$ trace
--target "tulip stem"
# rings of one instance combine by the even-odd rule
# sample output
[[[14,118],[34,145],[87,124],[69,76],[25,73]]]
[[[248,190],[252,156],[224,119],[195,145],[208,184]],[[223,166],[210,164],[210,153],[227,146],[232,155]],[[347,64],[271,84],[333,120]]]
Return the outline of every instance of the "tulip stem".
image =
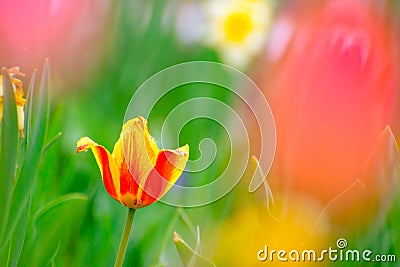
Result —
[[[126,251],[133,222],[136,209],[129,208],[125,226],[121,239],[117,256],[114,266],[115,267],[120,267],[122,266]]]

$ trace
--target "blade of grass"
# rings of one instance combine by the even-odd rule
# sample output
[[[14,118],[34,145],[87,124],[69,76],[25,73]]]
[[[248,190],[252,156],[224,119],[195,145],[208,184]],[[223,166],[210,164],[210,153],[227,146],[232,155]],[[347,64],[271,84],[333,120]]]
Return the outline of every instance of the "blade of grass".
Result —
[[[0,168],[0,202],[2,206],[0,210],[0,241],[2,241],[4,237],[5,226],[10,208],[10,203],[12,196],[12,188],[15,175],[16,163],[18,144],[18,130],[16,106],[14,92],[9,75],[6,69],[4,67],[1,72],[2,76],[2,80],[3,92],[3,119],[1,133]],[[3,244],[9,242],[2,242]]]
[[[194,225],[188,216],[185,211],[182,207],[178,207],[177,209],[180,215],[180,217],[182,220],[190,230],[196,238],[196,245],[195,252],[199,254],[201,254],[203,245],[201,242],[200,235],[200,230],[199,226],[194,226]]]
[[[36,176],[40,160],[47,128],[49,103],[48,102],[49,72],[49,64],[47,59],[43,69],[39,91],[37,97],[37,102],[34,102],[35,115],[35,119],[27,149],[25,158],[13,192],[11,203],[10,215],[9,218],[3,241],[3,245],[8,242],[16,227],[18,221],[21,216],[24,206],[27,205],[29,193],[36,181]]]
[[[10,251],[10,247],[11,247],[9,243],[7,243],[4,248],[0,251],[0,262],[2,265],[6,265],[7,262],[9,257]]]
[[[65,248],[66,244],[63,240],[71,234],[79,226],[78,222],[82,219],[86,211],[87,196],[79,193],[72,193],[57,198],[49,203],[38,212],[34,217],[34,235],[33,233],[34,242],[32,242],[32,247],[27,249],[24,253],[31,253],[36,256],[32,260],[32,266],[42,266],[50,262],[49,260],[54,259],[58,251]]]
[[[253,176],[253,180],[255,176],[259,178],[256,178],[261,181],[263,186],[258,188],[256,191],[259,191],[262,198],[262,200],[265,206],[270,217],[278,222],[279,222],[279,218],[278,220],[272,213],[271,209],[275,204],[274,198],[270,187],[268,181],[267,176],[261,166],[261,165],[258,160],[253,154],[251,157],[251,162],[255,168]]]
[[[62,136],[62,133],[60,132],[46,144],[43,149],[43,153],[46,153],[49,148]]]
[[[33,96],[32,98],[34,88],[36,73],[36,69],[35,69],[31,76],[30,82],[27,91],[25,92],[27,100],[24,110],[25,121],[24,134],[25,138],[24,139],[20,141],[18,152],[17,163],[16,176],[17,178],[20,172],[20,166],[21,166],[25,156],[29,137],[30,133],[32,118],[32,106],[33,100],[32,102]]]
[[[195,252],[199,254],[200,254],[204,253],[202,251],[201,239],[200,234],[200,227],[198,226],[196,226],[197,234],[196,239],[196,243]]]
[[[23,248],[28,222],[30,211],[30,204],[31,200],[29,199],[28,205],[25,206],[24,209],[17,226],[18,230],[13,236],[10,242],[10,251],[9,258],[7,266],[18,266],[19,259]]]
[[[189,218],[186,213],[182,207],[178,207],[177,210],[182,220],[190,230],[195,236],[197,235],[197,231],[196,228]]]
[[[36,78],[36,76],[37,70],[35,69],[31,77],[27,93],[27,98],[28,100],[26,106],[26,117],[25,138],[25,149],[28,145],[28,142],[30,138],[29,138],[31,133],[32,123],[33,103],[33,96]]]
[[[166,228],[165,235],[161,242],[162,242],[162,245],[158,259],[159,259],[159,262],[161,262],[163,254],[166,250],[168,243],[169,240],[170,242],[170,234],[179,216],[179,214],[177,210],[176,210],[173,216],[169,222],[167,227]]]
[[[177,232],[174,232],[174,242],[182,261],[183,265],[186,266],[200,266],[204,267],[211,266],[216,266],[215,264],[208,259],[201,255],[200,255],[187,244],[181,237]]]

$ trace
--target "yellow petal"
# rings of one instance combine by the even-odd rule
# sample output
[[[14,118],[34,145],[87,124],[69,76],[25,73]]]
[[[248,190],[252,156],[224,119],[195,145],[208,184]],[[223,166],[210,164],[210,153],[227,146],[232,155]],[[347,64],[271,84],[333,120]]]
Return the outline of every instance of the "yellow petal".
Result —
[[[0,96],[0,122],[2,122],[3,118],[3,98],[4,97]]]
[[[23,93],[22,88],[15,90],[15,98],[16,104],[17,106],[21,106],[23,107],[25,105],[26,101],[27,100],[23,98]]]
[[[3,97],[3,78],[1,74],[0,77],[0,97]]]
[[[21,106],[17,105],[17,112],[18,124],[18,128],[20,136],[20,138],[23,138],[24,136],[23,132],[24,126],[24,113],[23,106]]]
[[[123,127],[120,138],[116,144],[112,155],[117,158],[118,161],[122,161],[125,157],[127,166],[134,179],[138,182],[139,186],[143,188],[143,186],[150,172],[156,164],[158,154],[159,150],[154,139],[150,134],[147,123],[147,120],[139,116],[138,117],[130,120],[123,125]]]

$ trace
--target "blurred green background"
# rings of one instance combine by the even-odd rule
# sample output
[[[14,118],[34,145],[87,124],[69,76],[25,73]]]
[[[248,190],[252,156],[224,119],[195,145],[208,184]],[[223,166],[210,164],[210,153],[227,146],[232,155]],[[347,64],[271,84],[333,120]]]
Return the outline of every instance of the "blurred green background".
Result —
[[[17,266],[113,266],[128,209],[109,197],[104,187],[97,164],[91,153],[75,154],[76,142],[83,136],[88,136],[111,151],[120,133],[126,109],[133,94],[142,83],[156,73],[168,67],[179,63],[196,60],[221,62],[221,58],[216,49],[198,41],[191,43],[182,42],[176,30],[177,17],[185,1],[150,0],[146,1],[115,1],[104,5],[106,15],[100,18],[99,39],[89,40],[82,51],[76,50],[69,59],[68,53],[59,50],[50,57],[50,100],[45,144],[56,138],[49,148],[42,153],[37,177],[32,185],[29,200],[30,208],[26,237]],[[265,193],[248,194],[247,189],[250,177],[246,176],[237,187],[225,197],[210,205],[202,207],[185,209],[169,206],[159,202],[137,211],[125,259],[124,266],[183,266],[173,240],[173,234],[176,230],[191,247],[198,245],[202,255],[214,261],[219,266],[247,266],[240,263],[241,256],[233,249],[230,256],[230,247],[241,247],[246,256],[256,258],[248,248],[253,237],[233,239],[236,244],[227,243],[221,239],[231,234],[225,229],[231,229],[233,236],[245,228],[250,230],[254,219],[257,225],[263,225],[263,219],[268,218],[266,225],[275,225],[273,217],[258,217],[257,213],[241,212],[249,207],[256,207],[266,213]],[[400,200],[398,196],[382,226],[348,237],[353,247],[366,247],[383,254],[400,252],[399,215]],[[179,87],[160,101],[149,118],[150,130],[156,129],[172,108],[185,100],[199,96],[214,97],[233,107],[236,99],[229,92],[217,86],[192,84]],[[229,142],[228,135],[221,126],[210,120],[200,119],[187,124],[179,137],[179,145],[190,144],[190,160],[196,160],[200,155],[198,144],[205,137],[212,138],[222,151],[228,150]],[[210,168],[200,174],[193,184],[204,184],[223,170],[229,159],[229,153],[219,153]],[[26,91],[32,69],[26,69],[30,65],[24,61],[21,67],[27,75],[23,80]],[[88,64],[79,62],[87,60],[84,54],[92,49],[97,51],[89,57]],[[251,76],[253,66],[250,62],[242,71]],[[96,4],[92,1],[85,16],[96,18],[89,10]],[[199,227],[201,240],[199,242],[196,226]],[[397,266],[392,263],[378,266]],[[278,194],[277,199],[286,199]],[[229,256],[234,260],[223,260]],[[218,251],[225,246],[226,251]],[[329,235],[322,231],[321,236]]]

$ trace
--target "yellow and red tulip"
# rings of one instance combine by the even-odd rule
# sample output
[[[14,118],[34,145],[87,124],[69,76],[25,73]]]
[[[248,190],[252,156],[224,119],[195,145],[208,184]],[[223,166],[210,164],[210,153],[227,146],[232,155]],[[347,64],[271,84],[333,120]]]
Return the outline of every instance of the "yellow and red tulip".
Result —
[[[23,132],[24,126],[24,112],[23,108],[26,102],[26,99],[24,99],[24,92],[22,86],[22,81],[14,77],[17,76],[26,76],[20,71],[19,67],[12,67],[7,70],[9,74],[13,88],[17,109],[18,126],[20,137],[23,138],[24,136]],[[0,76],[0,122],[2,122],[3,116],[3,78],[1,74]]]
[[[158,200],[167,193],[174,183],[178,180],[184,169],[189,155],[189,146],[186,145],[175,150],[159,149],[154,139],[150,134],[148,127],[147,120],[139,116],[138,117],[128,121],[123,126],[119,140],[115,144],[112,154],[102,146],[96,143],[88,137],[84,137],[79,140],[77,144],[77,152],[85,151],[91,149],[95,157],[100,170],[105,187],[110,196],[129,208],[135,209],[147,206]]]

